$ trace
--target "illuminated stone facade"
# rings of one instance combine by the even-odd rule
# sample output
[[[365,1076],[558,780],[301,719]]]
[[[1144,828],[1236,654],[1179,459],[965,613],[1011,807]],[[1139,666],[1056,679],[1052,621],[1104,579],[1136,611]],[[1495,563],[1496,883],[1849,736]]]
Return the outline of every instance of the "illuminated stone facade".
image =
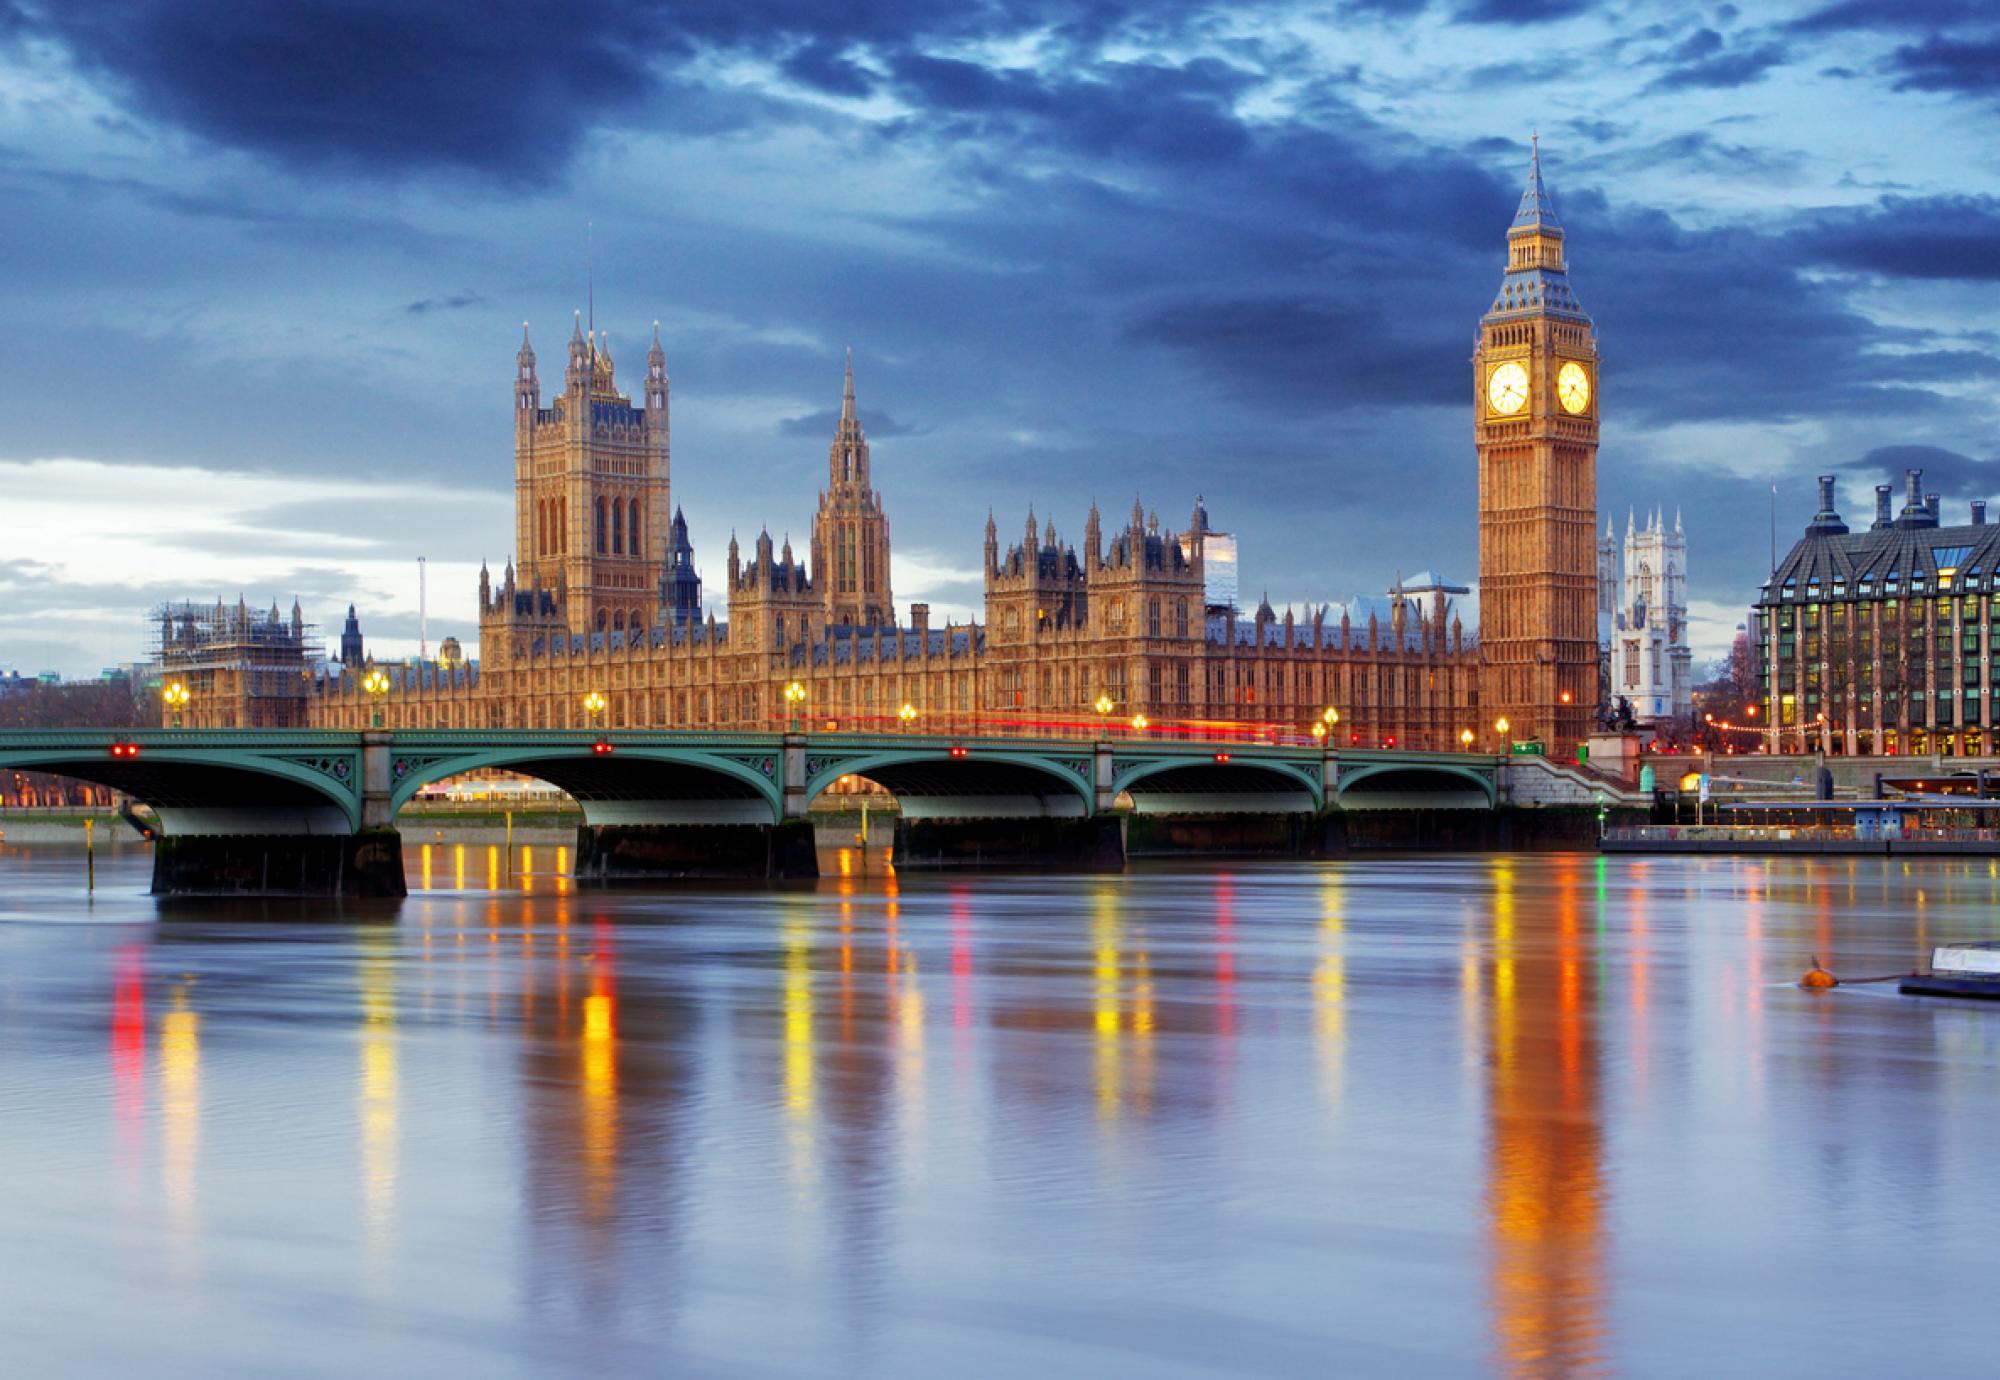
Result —
[[[1491,309],[1482,319],[1474,359],[1475,415],[1478,456],[1480,644],[1485,718],[1508,718],[1514,739],[1541,739],[1552,754],[1567,755],[1588,733],[1600,697],[1596,549],[1597,353],[1594,327],[1568,281],[1563,230],[1540,175],[1538,151],[1508,239],[1509,265]]]
[[[480,578],[480,662],[385,666],[392,688],[376,705],[361,690],[361,666],[340,663],[299,679],[303,720],[323,727],[362,728],[379,709],[386,727],[780,729],[800,720],[816,728],[1089,737],[1108,730],[1171,736],[1305,739],[1326,708],[1338,710],[1337,744],[1455,749],[1468,729],[1490,750],[1496,713],[1512,716],[1515,737],[1545,736],[1553,753],[1578,741],[1595,702],[1594,392],[1580,411],[1557,406],[1564,362],[1596,363],[1592,331],[1564,282],[1560,235],[1536,166],[1512,231],[1507,286],[1482,325],[1477,413],[1483,607],[1501,645],[1480,648],[1461,625],[1445,590],[1415,598],[1396,588],[1364,621],[1324,604],[1299,612],[1214,606],[1204,563],[1208,516],[1198,502],[1185,531],[1170,530],[1138,504],[1113,528],[1091,507],[1079,548],[1030,514],[1018,540],[1003,547],[995,521],[986,521],[982,620],[934,628],[924,603],[899,616],[892,597],[890,526],[856,408],[851,360],[807,561],[761,532],[747,556],[730,541],[723,618],[693,616],[692,554],[670,518],[665,355],[655,332],[640,408],[618,393],[610,352],[580,330],[571,338],[563,397],[543,408],[533,351],[523,342],[517,373],[517,563]],[[1526,396],[1513,413],[1489,401],[1489,373],[1508,361],[1524,365]],[[597,721],[584,708],[591,691],[608,701]],[[190,705],[191,725],[224,710]],[[784,694],[794,681],[805,691],[797,707]]]

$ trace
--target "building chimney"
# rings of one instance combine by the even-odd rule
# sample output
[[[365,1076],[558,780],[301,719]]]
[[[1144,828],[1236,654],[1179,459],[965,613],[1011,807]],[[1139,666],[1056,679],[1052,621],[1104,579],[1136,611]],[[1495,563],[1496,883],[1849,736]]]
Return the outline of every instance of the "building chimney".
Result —
[[[1971,526],[1985,526],[1986,508],[1986,500],[1972,500],[1971,505]]]
[[[1875,486],[1876,508],[1873,529],[1889,528],[1892,522],[1892,486],[1885,484]]]
[[[1813,534],[1846,534],[1849,530],[1835,509],[1835,476],[1822,474],[1818,479],[1819,502],[1818,508],[1807,530]]]
[[[1925,506],[1932,526],[1939,524],[1941,516],[1941,494],[1933,492],[1926,495]]]
[[[927,636],[930,623],[930,608],[928,603],[911,603],[910,609],[911,625],[921,638]]]
[[[1921,482],[1923,471],[1919,468],[1906,469],[1906,490],[1904,507],[1901,517],[1913,517],[1919,515],[1925,507],[1921,489]]]

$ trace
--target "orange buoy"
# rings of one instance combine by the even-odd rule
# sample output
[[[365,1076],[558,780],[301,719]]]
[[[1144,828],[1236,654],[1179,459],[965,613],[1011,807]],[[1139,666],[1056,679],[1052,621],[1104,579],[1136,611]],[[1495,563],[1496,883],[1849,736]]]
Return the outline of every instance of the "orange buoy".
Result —
[[[1833,974],[1822,967],[1816,954],[1812,960],[1812,967],[1801,977],[1799,986],[1810,989],[1824,989],[1839,986],[1839,981]]]

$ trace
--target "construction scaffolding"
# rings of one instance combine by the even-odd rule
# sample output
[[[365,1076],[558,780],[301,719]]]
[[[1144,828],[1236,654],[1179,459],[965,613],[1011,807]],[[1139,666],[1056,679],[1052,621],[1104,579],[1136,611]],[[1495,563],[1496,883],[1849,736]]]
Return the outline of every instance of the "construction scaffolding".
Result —
[[[274,602],[267,613],[253,612],[241,598],[235,606],[181,602],[158,605],[151,613],[152,653],[166,685],[178,683],[186,688],[185,705],[165,707],[167,725],[206,728],[296,728],[306,726],[309,682],[323,671],[324,645],[318,626],[305,621],[296,600],[287,618]]]

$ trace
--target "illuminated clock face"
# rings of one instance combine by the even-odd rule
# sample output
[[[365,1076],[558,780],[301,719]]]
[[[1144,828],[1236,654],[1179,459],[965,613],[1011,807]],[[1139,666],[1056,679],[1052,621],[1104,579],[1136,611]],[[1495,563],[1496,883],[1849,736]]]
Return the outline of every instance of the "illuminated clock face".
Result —
[[[1498,365],[1489,374],[1487,391],[1489,406],[1495,414],[1512,415],[1521,411],[1527,404],[1529,393],[1529,375],[1520,363],[1510,361]]]
[[[1580,363],[1572,361],[1564,364],[1558,374],[1557,385],[1558,397],[1564,409],[1571,414],[1582,414],[1590,404],[1591,386],[1588,370]]]

